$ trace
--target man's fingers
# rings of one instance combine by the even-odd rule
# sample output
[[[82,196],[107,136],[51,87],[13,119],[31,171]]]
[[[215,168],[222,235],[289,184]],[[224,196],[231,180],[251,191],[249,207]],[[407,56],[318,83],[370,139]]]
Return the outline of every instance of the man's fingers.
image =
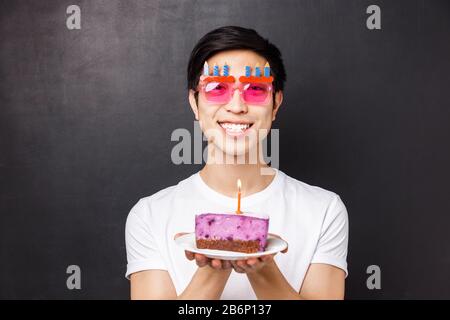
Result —
[[[251,258],[246,261],[246,262],[248,266],[252,267],[252,268],[257,266],[260,262],[261,261],[257,258]]]
[[[264,262],[267,262],[273,259],[274,255],[265,255],[259,258]]]
[[[245,268],[246,266],[246,261],[244,260],[237,260],[236,263],[240,268]]]
[[[237,265],[237,261],[231,261],[231,263],[233,267],[234,270],[239,273],[245,273],[245,270],[240,267]]]
[[[188,260],[193,260],[195,257],[194,253],[189,251],[185,250],[185,255]]]
[[[201,254],[197,254],[196,252],[195,256],[196,262],[199,267],[203,267],[208,264],[208,258],[205,256]]]
[[[251,270],[251,266],[248,265],[246,260],[237,260],[236,264],[237,264],[238,267],[244,270],[244,272],[250,271]]]
[[[231,262],[227,260],[214,259],[210,259],[204,255],[202,254],[194,253],[189,251],[185,251],[185,256],[190,260],[196,259],[196,264],[200,267],[205,267],[203,266],[209,265],[213,268],[218,270],[223,269],[230,269],[232,266]]]
[[[215,269],[222,269],[222,262],[220,260],[216,259],[212,259],[211,262],[211,266]]]

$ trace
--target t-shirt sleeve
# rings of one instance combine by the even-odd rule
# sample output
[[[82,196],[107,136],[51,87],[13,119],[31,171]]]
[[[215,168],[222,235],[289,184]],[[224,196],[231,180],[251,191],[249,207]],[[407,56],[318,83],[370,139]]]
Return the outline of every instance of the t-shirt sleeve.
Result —
[[[311,263],[321,263],[333,265],[345,271],[346,277],[348,276],[347,263],[348,237],[348,214],[344,204],[338,195],[335,195],[328,208],[323,222],[320,236],[317,247],[312,259]]]
[[[158,248],[156,240],[157,238],[151,228],[150,210],[147,204],[144,200],[140,200],[131,210],[127,218],[125,230],[125,236],[127,259],[127,266],[126,277],[128,280],[131,274],[140,271],[154,269],[167,270],[167,268],[163,258]]]

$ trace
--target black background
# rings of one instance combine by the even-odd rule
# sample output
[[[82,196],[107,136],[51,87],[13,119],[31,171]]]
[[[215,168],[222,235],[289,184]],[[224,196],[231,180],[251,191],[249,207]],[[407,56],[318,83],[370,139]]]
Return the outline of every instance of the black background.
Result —
[[[177,128],[193,129],[193,115],[188,105],[185,76],[189,53],[196,42],[206,32],[223,25],[239,25],[253,28],[276,44],[283,54],[288,74],[284,101],[273,127],[280,129],[280,169],[295,178],[337,192],[346,204],[350,217],[349,270],[346,295],[350,299],[450,298],[450,204],[448,182],[450,178],[450,111],[450,1],[440,1],[261,1],[23,1],[0,1],[0,298],[64,298],[128,298],[129,283],[124,277],[126,265],[124,227],[128,212],[138,199],[174,184],[200,169],[200,165],[173,165],[170,159],[172,131]],[[80,265],[82,274],[81,290],[68,290],[66,286],[66,267],[72,264]],[[66,9],[71,3],[81,6],[81,30],[67,30]],[[368,30],[366,8],[373,3],[381,7],[382,30]],[[373,263],[381,268],[381,290],[368,290],[366,268]]]

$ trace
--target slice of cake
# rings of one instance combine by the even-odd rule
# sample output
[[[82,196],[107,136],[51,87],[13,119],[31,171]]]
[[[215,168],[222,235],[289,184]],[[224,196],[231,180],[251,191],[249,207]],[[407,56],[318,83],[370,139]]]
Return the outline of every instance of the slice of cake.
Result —
[[[210,249],[231,251],[247,253],[254,253],[264,251],[267,243],[269,220],[268,216],[247,213],[239,214],[233,213],[229,214],[225,213],[204,213],[195,216],[195,232],[197,249]]]

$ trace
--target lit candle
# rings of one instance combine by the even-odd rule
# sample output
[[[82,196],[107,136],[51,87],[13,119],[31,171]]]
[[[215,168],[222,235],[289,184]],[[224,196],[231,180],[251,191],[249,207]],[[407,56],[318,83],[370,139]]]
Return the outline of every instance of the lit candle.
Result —
[[[258,63],[257,62],[255,69],[255,75],[256,77],[260,77],[261,75],[261,71]]]
[[[250,77],[251,75],[251,68],[250,66],[246,66],[245,69],[245,75],[246,77]]]
[[[203,74],[206,76],[209,76],[209,66],[207,62],[205,61],[203,70]]]
[[[223,76],[229,76],[229,67],[226,63],[226,61],[223,68]]]
[[[238,192],[238,204],[236,212],[237,214],[241,214],[242,213],[240,209],[241,195],[241,180],[239,179],[237,180]]]
[[[268,62],[267,61],[264,67],[264,77],[269,77],[270,75],[270,66]]]
[[[221,75],[219,73],[219,66],[216,64],[214,64],[213,71],[213,76],[217,76]]]

